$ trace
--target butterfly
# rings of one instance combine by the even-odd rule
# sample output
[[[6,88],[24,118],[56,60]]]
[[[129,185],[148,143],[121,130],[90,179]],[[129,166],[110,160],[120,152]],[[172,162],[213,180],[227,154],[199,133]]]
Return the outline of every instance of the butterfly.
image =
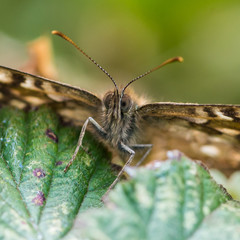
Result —
[[[115,149],[124,160],[125,158],[125,164],[112,185],[113,187],[122,174],[126,166],[132,162],[136,152],[140,151],[144,153],[138,163],[142,163],[149,154],[153,158],[159,158],[163,159],[167,150],[178,149],[195,159],[205,160],[209,166],[217,167],[228,174],[240,167],[240,150],[239,146],[240,138],[240,105],[205,104],[165,102],[150,103],[146,103],[144,99],[138,97],[131,91],[129,87],[132,83],[154,71],[172,62],[180,62],[184,59],[180,57],[175,57],[164,62],[157,67],[150,70],[130,81],[125,87],[119,88],[112,76],[81,49],[68,37],[59,31],[53,31],[53,34],[60,36],[72,44],[84,55],[109,77],[114,85],[114,89],[109,91],[101,98],[90,92],[77,87],[30,74],[6,67],[0,65],[0,101],[2,106],[6,104],[21,108],[28,106],[38,106],[44,104],[49,104],[66,120],[82,126],[77,146],[73,156],[65,168],[64,172],[70,167],[82,145],[83,138],[87,127],[100,139],[111,149]],[[150,154],[150,153],[154,145],[157,148]]]

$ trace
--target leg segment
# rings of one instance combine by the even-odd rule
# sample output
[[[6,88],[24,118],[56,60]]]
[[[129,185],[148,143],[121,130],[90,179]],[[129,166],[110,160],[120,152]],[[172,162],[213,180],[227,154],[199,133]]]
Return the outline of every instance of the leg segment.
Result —
[[[135,155],[135,153],[131,148],[126,145],[122,143],[121,142],[121,146],[122,150],[123,150],[129,153],[130,155],[130,157],[129,158],[120,171],[117,176],[113,183],[112,183],[104,195],[103,194],[102,200],[105,201],[107,196],[108,196],[109,192],[115,185],[119,180],[123,173],[126,167],[126,166],[130,165]]]
[[[137,163],[136,166],[138,166],[143,162],[150,152],[153,146],[152,144],[138,144],[130,146],[134,151],[145,149],[147,149],[145,153]]]
[[[91,123],[97,132],[102,136],[106,135],[106,133],[104,129],[91,117],[89,117],[85,122],[82,127],[79,137],[78,141],[77,146],[73,155],[71,159],[68,163],[64,170],[65,173],[72,164],[76,157],[80,147],[82,146],[83,137],[84,137],[88,123]]]
[[[139,166],[144,160],[151,150],[153,145],[151,144],[138,144],[130,146],[130,147],[122,143],[121,142],[121,147],[123,151],[128,152],[130,155],[129,159],[127,161],[124,165],[114,181],[110,186],[107,191],[102,198],[103,201],[105,202],[110,190],[112,189],[119,180],[123,173],[126,167],[131,164],[132,161],[135,155],[135,151],[133,150],[147,149],[147,150],[143,156],[138,162],[136,165],[137,166]]]

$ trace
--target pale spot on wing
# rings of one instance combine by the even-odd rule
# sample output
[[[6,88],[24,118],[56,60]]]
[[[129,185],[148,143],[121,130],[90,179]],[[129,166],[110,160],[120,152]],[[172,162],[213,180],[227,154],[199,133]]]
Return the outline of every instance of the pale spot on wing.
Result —
[[[9,73],[10,72],[5,71],[1,69],[0,72],[0,82],[9,84],[12,83],[12,79]]]
[[[21,96],[21,91],[20,91],[16,89],[12,89],[10,88],[9,90],[11,94],[15,95],[16,96]]]
[[[52,94],[48,94],[47,93],[48,97],[57,102],[60,102],[70,100],[70,98],[60,95]]]
[[[198,118],[194,118],[188,117],[184,118],[183,116],[183,119],[185,119],[191,122],[198,124],[203,124],[207,122],[208,120],[209,119]]]
[[[30,96],[25,96],[24,99],[25,100],[35,106],[38,106],[43,104],[47,102],[46,99],[42,99],[38,97]]]
[[[231,136],[236,136],[240,134],[240,131],[238,130],[226,128],[215,128],[218,130],[222,132]]]
[[[210,157],[218,157],[220,155],[220,151],[216,146],[210,145],[204,145],[200,147],[200,151],[204,154]]]
[[[203,109],[201,108],[194,108],[196,113],[195,114],[197,117],[203,120],[210,118],[209,117],[207,112],[203,111]],[[194,120],[195,122],[195,117]]]
[[[16,99],[11,100],[9,103],[11,106],[21,109],[24,109],[26,107],[26,103],[23,102]]]
[[[43,81],[42,84],[42,88],[45,89],[46,94],[47,93],[56,93],[55,89],[52,87],[52,83],[46,82],[48,81]]]
[[[21,102],[27,102],[32,105],[35,106],[39,106],[39,105],[47,103],[52,102],[51,100],[43,96],[36,96],[36,92],[35,92],[31,95],[23,94],[25,93],[21,90],[23,89],[11,89],[10,87],[9,91],[13,98],[18,99],[23,101]],[[6,96],[3,96],[3,100],[5,97]],[[29,91],[28,93],[30,93]]]
[[[215,114],[222,119],[230,121],[234,120],[230,117],[226,116],[221,112],[219,111],[216,111]]]
[[[39,88],[38,88],[34,85],[35,81],[36,80],[32,77],[28,75],[25,75],[25,81],[21,83],[20,84],[21,87],[34,90],[38,90],[39,92]]]
[[[83,124],[88,117],[91,117],[89,113],[89,111],[85,111],[80,108],[71,109],[65,108],[61,108],[57,110],[57,111],[62,117],[68,121],[75,122],[73,123],[77,125],[77,126],[81,125],[79,126],[83,125]]]

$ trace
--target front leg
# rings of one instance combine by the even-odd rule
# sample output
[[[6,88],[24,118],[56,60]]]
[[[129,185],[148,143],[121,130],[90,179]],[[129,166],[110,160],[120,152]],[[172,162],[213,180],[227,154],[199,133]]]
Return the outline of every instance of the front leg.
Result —
[[[73,155],[71,159],[68,163],[64,170],[65,173],[72,164],[76,157],[80,147],[82,146],[83,137],[84,137],[88,123],[91,123],[95,129],[99,134],[101,136],[106,136],[106,133],[104,129],[91,117],[89,117],[85,122],[82,127],[79,137],[78,141],[77,146]]]
[[[102,198],[103,201],[106,201],[107,195],[108,197],[109,192],[115,185],[119,180],[123,173],[126,167],[131,164],[135,155],[135,151],[134,150],[144,149],[148,149],[147,150],[143,156],[138,162],[136,165],[137,166],[139,166],[144,160],[147,156],[151,150],[153,145],[151,144],[138,144],[130,146],[130,147],[122,143],[120,143],[120,151],[123,151],[129,153],[130,155],[127,161],[122,168],[118,174],[116,178],[112,184],[110,186],[107,191]]]
[[[109,192],[115,185],[119,180],[123,173],[126,167],[131,164],[132,161],[135,155],[135,151],[134,151],[128,146],[121,142],[120,145],[121,152],[122,151],[126,152],[130,154],[129,158],[122,168],[119,172],[116,178],[110,186],[102,198],[103,201],[105,202],[106,199],[109,193]]]

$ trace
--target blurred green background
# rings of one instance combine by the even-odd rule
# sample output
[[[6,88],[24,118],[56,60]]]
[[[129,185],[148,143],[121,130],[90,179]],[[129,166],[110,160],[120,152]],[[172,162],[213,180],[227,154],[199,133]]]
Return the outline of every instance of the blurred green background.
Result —
[[[160,0],[124,0],[120,1],[100,0],[74,0],[66,1],[54,0],[50,1],[20,0],[12,0],[6,1],[0,0],[0,64],[13,67],[20,67],[27,59],[26,43],[44,34],[51,37],[53,41],[55,63],[61,81],[73,84],[99,94],[104,92],[113,86],[109,79],[70,45],[56,36],[51,36],[50,31],[56,29],[68,35],[114,77],[118,83],[124,84],[133,78],[156,66],[168,58],[180,55],[185,59],[183,64],[176,63],[159,70],[133,84],[137,93],[145,95],[155,101],[170,101],[212,103],[240,103],[240,1],[228,0],[203,0],[199,1],[181,0],[166,1]]]

